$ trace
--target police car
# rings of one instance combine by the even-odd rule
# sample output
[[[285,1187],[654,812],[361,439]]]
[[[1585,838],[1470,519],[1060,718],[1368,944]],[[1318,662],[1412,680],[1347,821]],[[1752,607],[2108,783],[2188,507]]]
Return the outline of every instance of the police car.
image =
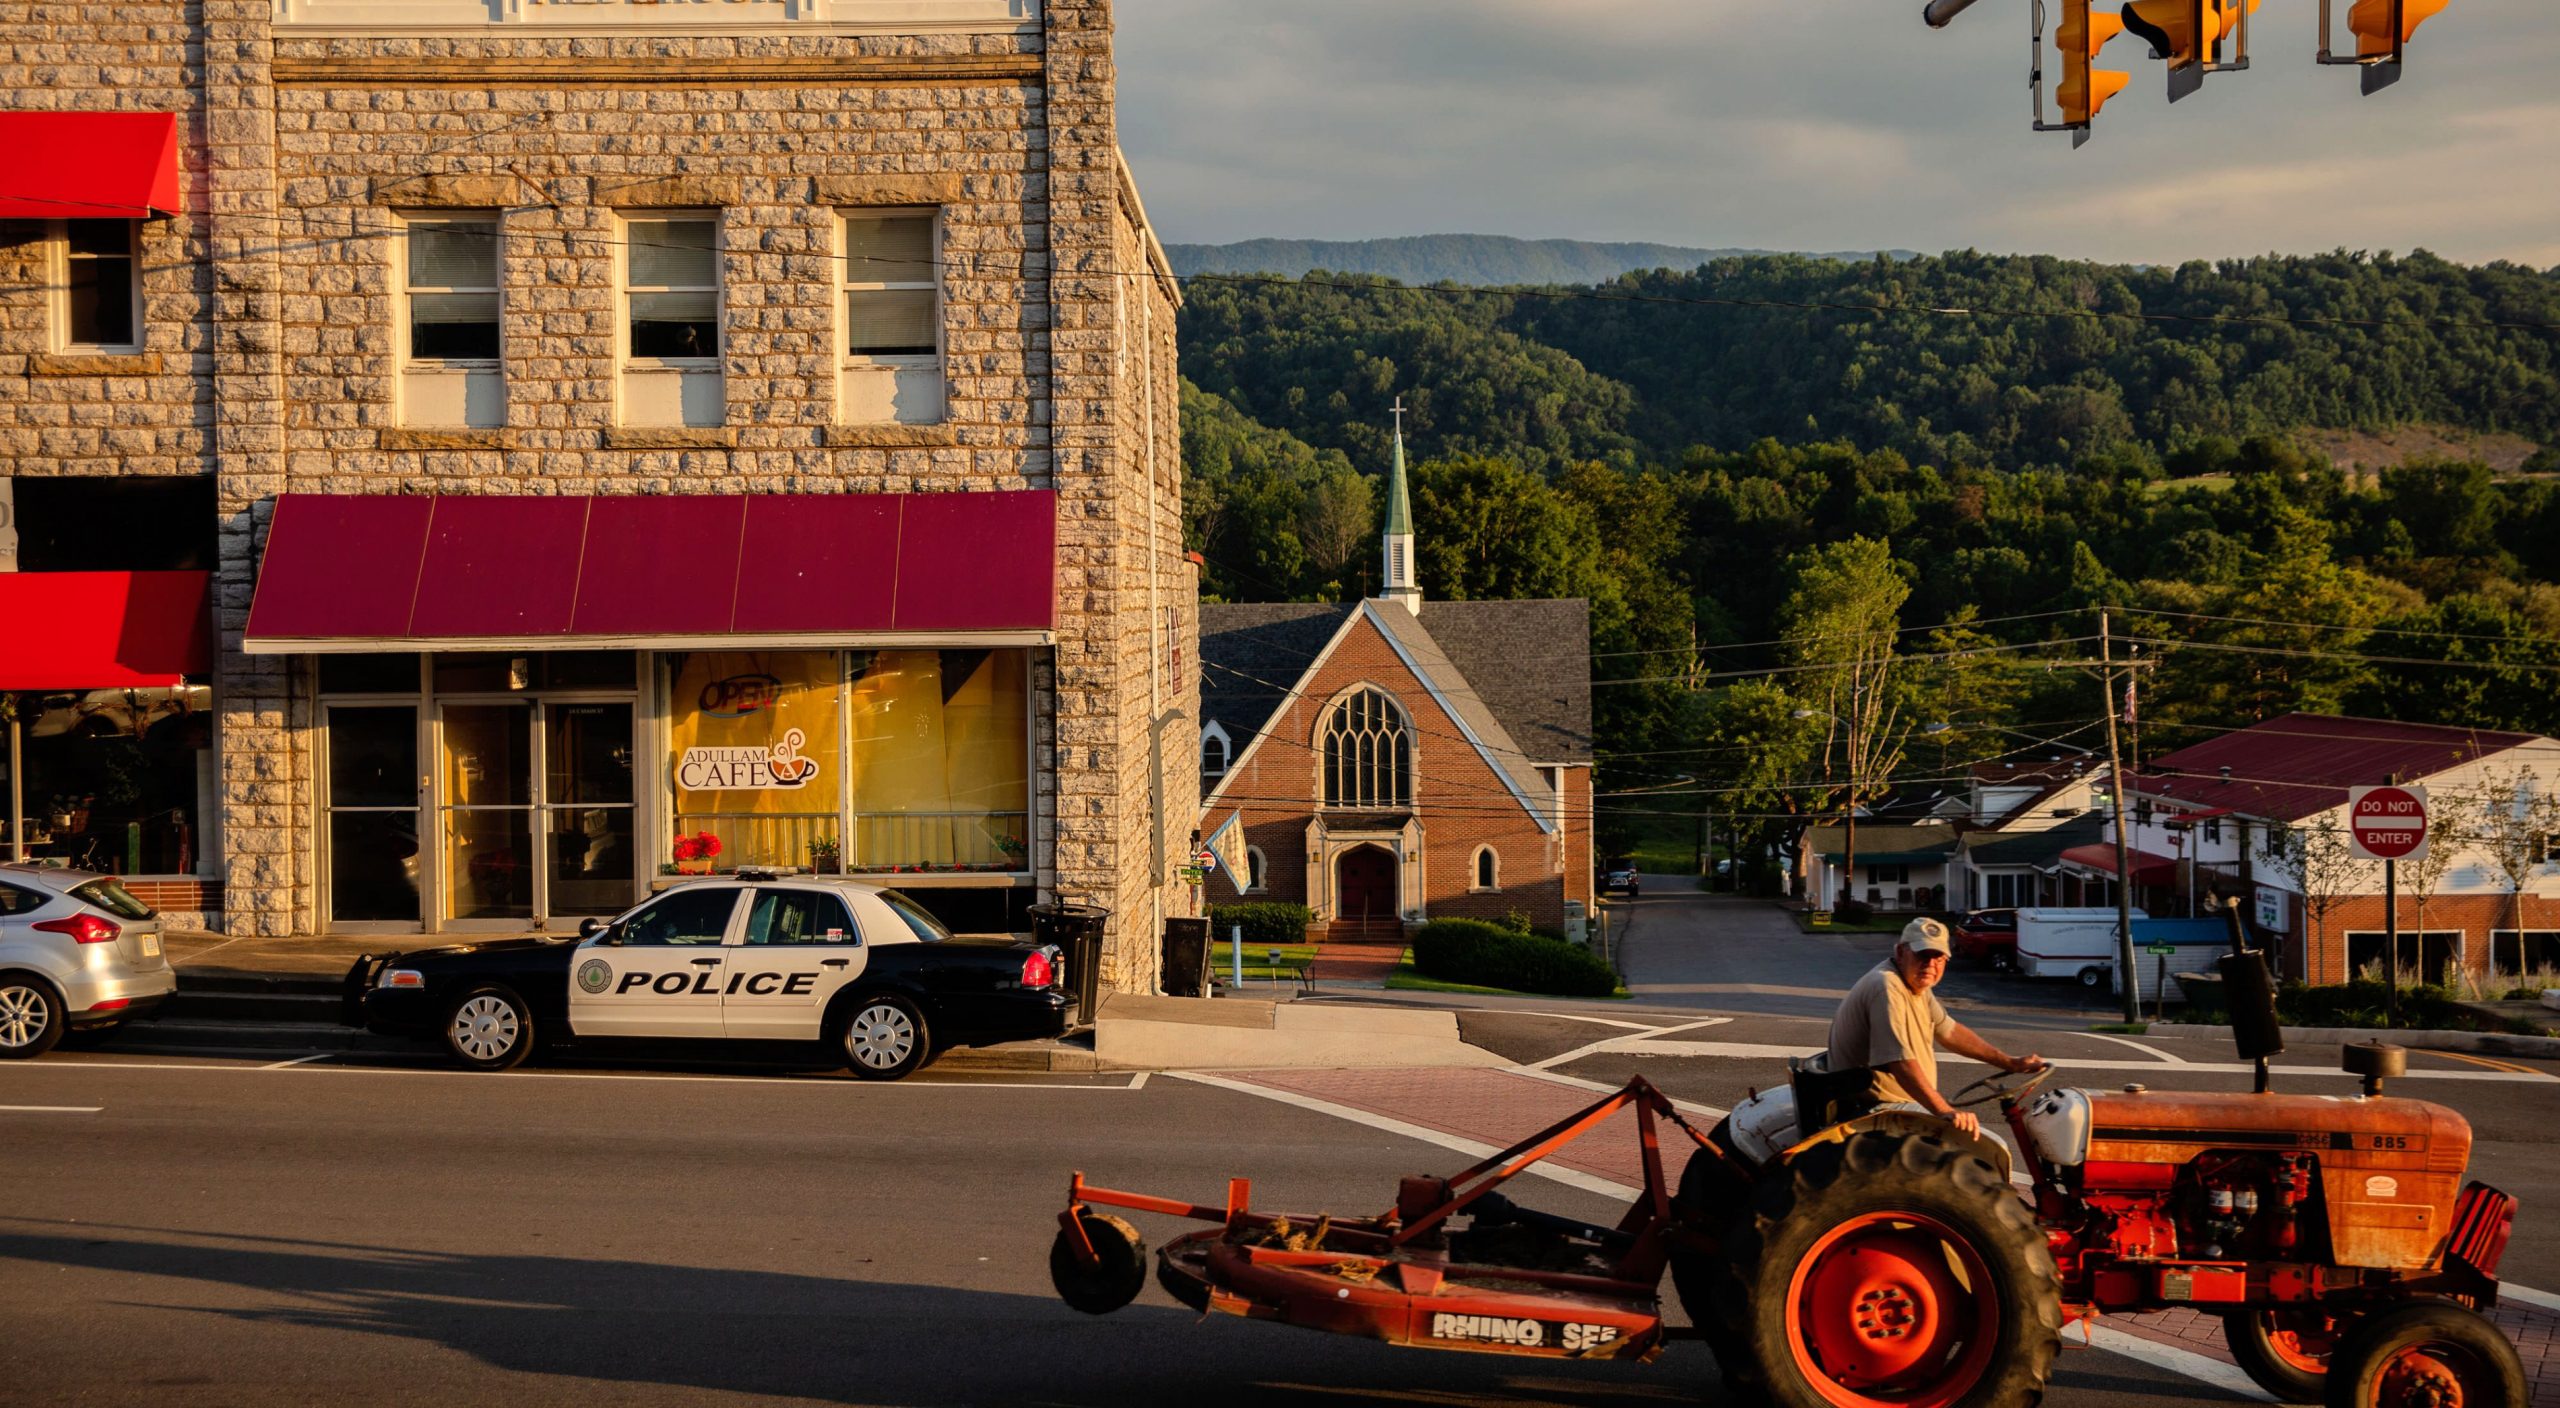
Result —
[[[578,937],[514,939],[360,958],[346,976],[346,1022],[375,1031],[431,1038],[466,1068],[494,1071],[512,1068],[540,1044],[704,1039],[825,1044],[863,1078],[895,1081],[917,1070],[941,1049],[1057,1035],[1065,1029],[1069,1000],[1060,985],[1060,952],[1024,941],[958,939],[904,893],[851,879],[742,871],[734,876],[681,883],[611,921],[588,919]]]

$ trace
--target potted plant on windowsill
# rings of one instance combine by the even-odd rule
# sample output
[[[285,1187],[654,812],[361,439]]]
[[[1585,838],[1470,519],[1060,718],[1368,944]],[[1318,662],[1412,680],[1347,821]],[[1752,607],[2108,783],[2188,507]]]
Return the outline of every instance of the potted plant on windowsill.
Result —
[[[710,874],[713,867],[713,860],[723,851],[722,843],[716,835],[706,830],[690,835],[679,836],[673,841],[672,855],[679,874]]]
[[[842,869],[839,842],[833,837],[819,837],[810,841],[807,846],[812,872],[816,874],[839,874]]]

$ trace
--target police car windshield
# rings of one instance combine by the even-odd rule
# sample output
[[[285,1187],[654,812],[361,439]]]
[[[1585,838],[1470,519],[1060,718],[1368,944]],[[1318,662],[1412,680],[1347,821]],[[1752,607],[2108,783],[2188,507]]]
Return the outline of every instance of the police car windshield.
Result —
[[[880,895],[895,915],[911,929],[919,940],[926,942],[938,942],[951,939],[951,933],[941,922],[902,893],[892,890],[883,890]]]

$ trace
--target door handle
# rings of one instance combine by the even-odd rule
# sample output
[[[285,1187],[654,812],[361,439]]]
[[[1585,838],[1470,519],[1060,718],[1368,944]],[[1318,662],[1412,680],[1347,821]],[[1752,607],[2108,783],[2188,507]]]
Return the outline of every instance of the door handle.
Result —
[[[718,958],[697,958],[690,961],[692,965],[706,967],[717,966],[723,961]]]
[[[844,968],[849,966],[849,960],[839,959],[822,960],[822,966],[829,968]]]

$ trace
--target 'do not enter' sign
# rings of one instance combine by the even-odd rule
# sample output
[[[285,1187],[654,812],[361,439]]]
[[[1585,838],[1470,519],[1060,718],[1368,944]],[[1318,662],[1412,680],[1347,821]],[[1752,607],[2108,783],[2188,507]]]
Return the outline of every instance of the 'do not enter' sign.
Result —
[[[2415,860],[2425,856],[2428,846],[2428,819],[2426,790],[2421,785],[2360,787],[2351,789],[2348,810],[2350,851],[2355,858],[2367,860]]]

